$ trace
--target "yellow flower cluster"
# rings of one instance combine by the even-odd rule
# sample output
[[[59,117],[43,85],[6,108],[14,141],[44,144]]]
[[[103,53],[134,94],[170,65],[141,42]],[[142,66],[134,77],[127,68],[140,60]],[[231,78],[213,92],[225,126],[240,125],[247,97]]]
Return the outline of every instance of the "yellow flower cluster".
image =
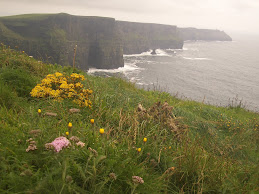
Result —
[[[68,99],[72,99],[73,101],[74,102],[82,107],[87,107],[91,108],[91,102],[89,99],[89,95],[91,95],[93,90],[85,89],[81,81],[85,80],[84,76],[79,74],[73,73],[69,76],[64,75],[59,72],[55,72],[57,73],[47,75],[41,82],[41,83],[36,85],[32,90],[30,94],[31,94],[32,97],[41,98],[49,97],[58,100]]]

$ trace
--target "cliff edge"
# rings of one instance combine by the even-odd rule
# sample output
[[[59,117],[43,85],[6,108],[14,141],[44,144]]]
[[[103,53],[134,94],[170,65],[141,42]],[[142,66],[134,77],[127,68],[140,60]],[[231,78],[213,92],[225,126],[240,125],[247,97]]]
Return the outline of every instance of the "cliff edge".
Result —
[[[179,28],[179,31],[183,40],[197,40],[214,41],[232,41],[232,38],[223,31],[217,30],[206,29],[188,28]]]

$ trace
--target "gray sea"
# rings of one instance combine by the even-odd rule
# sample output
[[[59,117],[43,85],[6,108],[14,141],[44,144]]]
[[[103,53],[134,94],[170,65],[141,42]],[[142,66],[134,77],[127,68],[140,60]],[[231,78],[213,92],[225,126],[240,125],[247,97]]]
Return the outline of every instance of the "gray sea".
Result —
[[[237,106],[241,103],[244,108],[254,111],[259,112],[259,37],[253,38],[254,37],[237,37],[232,42],[226,41],[185,41],[183,49],[156,49],[157,55],[151,55],[151,50],[140,54],[130,55],[124,55],[125,64],[122,68],[110,70],[104,70],[90,69],[88,73],[98,75],[103,75],[107,76],[120,75],[133,82],[138,86],[147,89],[159,89],[170,93],[179,97],[215,105],[220,106],[228,106],[230,105]]]

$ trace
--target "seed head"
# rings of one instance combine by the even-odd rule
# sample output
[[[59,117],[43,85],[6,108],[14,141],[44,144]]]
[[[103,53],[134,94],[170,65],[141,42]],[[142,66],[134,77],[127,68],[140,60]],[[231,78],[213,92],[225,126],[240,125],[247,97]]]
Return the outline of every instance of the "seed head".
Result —
[[[115,173],[110,173],[109,175],[110,179],[115,180],[117,179],[117,177]]]
[[[144,182],[143,178],[142,178],[138,176],[132,176],[132,181],[136,184],[143,184]]]
[[[170,170],[173,171],[175,170],[175,167],[171,167]]]
[[[69,140],[73,142],[77,142],[76,143],[80,141],[80,139],[76,136],[72,136],[72,138],[71,136]]]
[[[81,148],[85,146],[85,143],[84,143],[80,141],[75,144],[80,147],[81,147]]]

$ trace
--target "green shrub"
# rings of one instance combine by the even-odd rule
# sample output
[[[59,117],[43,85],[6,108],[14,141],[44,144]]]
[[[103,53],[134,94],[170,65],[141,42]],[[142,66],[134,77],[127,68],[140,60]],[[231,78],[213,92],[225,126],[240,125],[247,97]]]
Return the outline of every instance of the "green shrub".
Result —
[[[1,69],[3,70],[1,74],[0,73],[0,78],[1,82],[8,86],[10,91],[15,91],[19,97],[25,97],[29,98],[30,96],[29,94],[32,89],[35,85],[36,81],[35,78],[31,76],[28,72],[20,69],[14,69],[4,68],[6,69]]]
[[[6,85],[1,82],[0,83],[0,106],[4,106],[8,108],[9,108],[13,107],[14,103],[15,102],[16,102],[17,95],[11,91],[9,90],[11,89],[6,86]]]

